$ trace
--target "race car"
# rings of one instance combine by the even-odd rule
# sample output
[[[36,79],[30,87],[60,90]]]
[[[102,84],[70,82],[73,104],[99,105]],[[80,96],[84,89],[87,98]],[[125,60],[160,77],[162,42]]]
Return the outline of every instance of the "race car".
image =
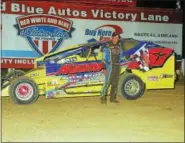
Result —
[[[9,91],[9,95],[14,102],[18,104],[29,104],[33,103],[38,99],[39,95],[44,95],[48,98],[66,97],[89,96],[100,96],[106,72],[106,68],[102,59],[103,55],[103,49],[110,41],[92,41],[84,44],[79,44],[51,53],[45,55],[35,60],[34,69],[24,73],[15,69],[14,74],[9,74],[8,81],[4,78],[5,82],[3,84],[7,82],[6,87]],[[171,48],[164,47],[148,41],[141,41],[130,38],[127,39],[123,38],[119,41],[123,43],[122,45],[123,53],[121,53],[122,57],[120,62],[121,66],[120,77],[118,91],[118,95],[130,100],[140,99],[144,94],[145,90],[152,89],[174,88],[175,82],[175,61],[174,50]]]

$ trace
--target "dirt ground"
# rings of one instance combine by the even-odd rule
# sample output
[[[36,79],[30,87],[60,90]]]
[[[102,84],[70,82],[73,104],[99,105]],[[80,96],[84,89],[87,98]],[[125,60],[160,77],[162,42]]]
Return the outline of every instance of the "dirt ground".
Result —
[[[140,100],[130,101],[120,98],[119,99],[120,103],[115,105],[108,102],[107,106],[99,104],[99,97],[87,97],[69,98],[49,99],[45,99],[45,97],[40,97],[37,102],[31,105],[19,106],[15,104],[7,97],[2,97],[2,141],[5,142],[41,142],[39,141],[48,142],[78,141],[80,142],[95,141],[93,142],[100,141],[109,142],[113,141],[130,142],[184,142],[184,84],[178,84],[174,90],[157,90],[147,91],[145,95]]]

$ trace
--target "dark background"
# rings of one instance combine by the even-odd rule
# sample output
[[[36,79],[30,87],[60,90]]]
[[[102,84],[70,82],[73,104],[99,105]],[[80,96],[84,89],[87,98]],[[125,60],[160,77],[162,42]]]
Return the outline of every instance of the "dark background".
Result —
[[[176,8],[176,4],[177,0],[137,0],[137,7],[144,7],[159,8],[170,8],[174,9]],[[180,0],[181,2],[181,8],[185,7],[184,6],[184,0]]]

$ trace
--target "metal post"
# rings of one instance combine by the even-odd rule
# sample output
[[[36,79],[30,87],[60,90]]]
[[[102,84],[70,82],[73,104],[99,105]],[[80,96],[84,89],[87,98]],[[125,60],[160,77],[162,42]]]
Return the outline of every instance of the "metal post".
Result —
[[[185,53],[185,12],[184,7],[185,5],[185,0],[184,1],[184,3],[182,4],[183,6],[183,10],[182,8],[183,12],[183,24],[182,29],[183,27],[182,34],[182,57],[181,70],[184,77],[184,66],[185,62],[184,64],[185,55],[184,57]],[[182,1],[182,2],[183,2],[183,1]]]

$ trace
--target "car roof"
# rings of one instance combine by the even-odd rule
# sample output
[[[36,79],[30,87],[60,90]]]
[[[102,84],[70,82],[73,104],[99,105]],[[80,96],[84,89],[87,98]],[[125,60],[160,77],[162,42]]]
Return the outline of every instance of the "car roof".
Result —
[[[79,49],[80,48],[84,48],[82,47],[87,48],[92,48],[96,46],[102,45],[107,43],[111,41],[95,41],[97,42],[92,42],[80,44],[78,44],[67,47],[61,49],[51,53],[49,53],[41,57],[43,58],[57,54],[63,52],[71,50]]]
[[[111,42],[111,40],[105,41],[98,41],[94,39],[92,40],[91,41],[87,43],[77,44],[63,48],[54,52],[47,54],[37,59],[41,59],[41,58],[45,59],[47,57],[51,57],[52,55],[56,55],[62,52],[64,52],[77,49],[82,48],[92,48],[96,46],[102,46]],[[121,38],[120,41],[129,40],[134,40],[136,39],[130,38]]]

